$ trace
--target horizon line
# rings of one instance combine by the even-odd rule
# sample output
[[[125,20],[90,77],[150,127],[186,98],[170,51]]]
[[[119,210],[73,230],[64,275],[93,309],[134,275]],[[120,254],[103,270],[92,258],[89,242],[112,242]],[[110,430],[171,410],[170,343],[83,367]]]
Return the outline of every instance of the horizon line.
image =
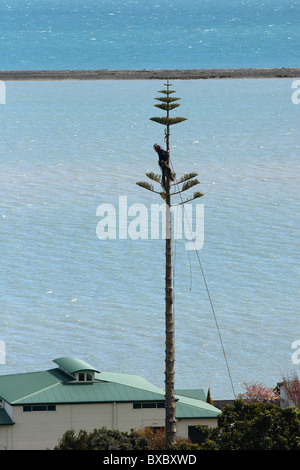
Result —
[[[4,81],[45,80],[144,80],[160,80],[164,79],[183,80],[213,79],[272,78],[300,78],[300,68],[288,68],[283,67],[279,68],[240,68],[184,69],[101,69],[55,70],[0,70],[0,80]]]

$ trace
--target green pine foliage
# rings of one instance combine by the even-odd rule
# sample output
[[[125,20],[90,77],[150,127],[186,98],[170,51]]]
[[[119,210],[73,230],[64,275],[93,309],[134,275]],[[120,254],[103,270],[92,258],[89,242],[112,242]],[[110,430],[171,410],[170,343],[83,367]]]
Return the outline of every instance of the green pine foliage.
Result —
[[[180,117],[175,117],[173,118],[169,117],[169,111],[173,110],[179,106],[179,103],[173,103],[181,99],[177,97],[168,96],[176,91],[174,90],[170,90],[169,87],[172,86],[169,83],[165,84],[168,89],[158,92],[166,96],[154,98],[161,102],[155,106],[165,111],[168,113],[166,117],[153,117],[149,119],[153,121],[163,125],[168,126],[174,125],[182,122],[186,120],[186,118]]]
[[[208,388],[207,397],[206,402],[214,406],[214,405],[213,401],[211,397],[210,388]]]
[[[180,100],[180,98],[170,97],[166,96],[168,97],[160,97],[154,98],[157,100],[165,103],[169,103]]]
[[[146,176],[150,179],[158,183],[161,183],[161,176],[157,174],[156,174],[153,172],[150,172],[146,173]]]
[[[172,125],[180,123],[186,120],[186,118],[180,117],[173,118],[161,117],[153,117],[149,119],[151,120],[158,123],[159,123],[163,125]]]
[[[203,193],[199,192],[195,192],[193,195],[193,200],[197,198],[199,198],[203,196]]]
[[[178,103],[174,103],[172,104],[168,103],[165,103],[161,104],[155,104],[154,106],[163,110],[168,111],[169,111],[176,108],[180,106]]]
[[[150,191],[154,192],[154,186],[146,182],[140,181],[142,182],[137,182],[136,184]]]
[[[170,94],[175,93],[175,90],[171,90],[167,89],[168,90],[160,90],[159,93],[161,93],[169,95]],[[166,84],[166,86],[171,86],[168,84]]]
[[[199,181],[196,179],[192,179],[194,180],[190,180],[186,182],[182,185],[182,191],[185,191],[198,184],[199,184]]]
[[[154,106],[167,112],[167,116],[161,117],[151,117],[150,120],[166,126],[166,130],[165,134],[167,135],[169,126],[180,123],[187,119],[183,117],[170,117],[169,112],[181,105],[175,102],[181,99],[179,98],[169,96],[170,94],[175,93],[175,90],[169,90],[170,84],[166,83],[166,90],[162,90],[158,92],[166,96],[155,98],[155,99],[161,102],[154,105]],[[173,172],[174,183],[172,183],[173,192],[169,196],[179,195],[183,192],[200,183],[197,178],[197,173],[192,172],[186,173],[178,180],[176,180],[176,174]],[[163,200],[166,200],[166,191],[156,191],[153,185],[149,184],[149,183],[141,181],[136,184],[150,191],[160,194]],[[145,175],[153,181],[161,185],[162,185],[162,180],[161,176],[153,172],[149,172]],[[181,201],[179,205],[192,201],[195,199],[203,196],[203,194],[199,192],[195,192],[192,197],[191,197],[185,201]],[[181,189],[178,185],[182,184]]]
[[[177,182],[177,183],[181,183],[193,178],[194,178],[199,175],[196,174],[198,173],[191,172],[193,173],[188,173],[183,175]]]

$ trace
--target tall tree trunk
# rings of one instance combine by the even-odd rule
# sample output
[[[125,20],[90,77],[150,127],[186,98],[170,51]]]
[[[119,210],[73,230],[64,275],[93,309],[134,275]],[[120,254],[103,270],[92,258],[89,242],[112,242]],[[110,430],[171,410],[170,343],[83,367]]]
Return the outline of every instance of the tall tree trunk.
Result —
[[[174,335],[173,312],[172,272],[171,232],[170,175],[166,172],[165,182],[166,210],[166,245],[165,252],[166,260],[165,283],[165,406],[166,450],[175,444],[176,432],[176,411],[174,382],[174,364],[175,360],[174,355]],[[155,98],[160,102],[154,106],[167,112],[167,117],[151,117],[150,120],[166,126],[165,134],[166,142],[166,150],[169,151],[169,146],[170,126],[184,121],[187,119],[182,117],[170,118],[170,111],[180,106],[177,102],[180,99],[169,95],[175,92],[169,90],[170,85],[167,79],[166,89],[159,92],[163,94],[163,97]],[[138,182],[137,184],[152,191],[151,185],[143,182]],[[166,164],[169,165],[169,158]],[[152,180],[151,176],[147,175]],[[187,180],[185,178],[182,182]]]
[[[165,293],[165,370],[165,408],[166,416],[166,450],[175,444],[176,430],[176,409],[175,402],[174,379],[174,363],[175,359],[174,348],[174,334],[173,311],[172,273],[172,261],[171,236],[170,187],[170,179],[168,174],[166,180],[166,250]],[[167,126],[166,138],[167,150],[169,150],[169,126]]]

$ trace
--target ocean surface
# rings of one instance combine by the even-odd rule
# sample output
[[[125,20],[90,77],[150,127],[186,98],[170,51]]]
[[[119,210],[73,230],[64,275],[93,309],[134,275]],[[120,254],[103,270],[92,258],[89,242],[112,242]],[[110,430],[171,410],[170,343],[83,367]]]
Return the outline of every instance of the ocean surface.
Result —
[[[23,69],[106,69],[231,68],[244,68],[299,67],[300,59],[300,0],[200,0],[87,0],[2,0],[0,8],[0,69],[10,70]]]
[[[2,129],[0,203],[1,241],[1,315],[0,324],[1,340],[6,344],[6,364],[1,364],[1,374],[51,368],[53,359],[65,355],[77,356],[103,370],[136,373],[159,385],[164,383],[164,239],[99,239],[96,230],[101,217],[97,216],[98,206],[110,203],[119,214],[119,197],[127,197],[128,208],[138,203],[148,208],[163,201],[160,197],[134,184],[146,178],[145,171],[159,172],[156,155],[151,147],[155,141],[163,144],[163,127],[148,118],[159,114],[153,99],[164,85],[155,81],[7,82],[7,104],[1,106],[1,125]],[[292,80],[288,79],[175,81],[173,88],[182,103],[176,114],[189,119],[172,129],[171,140],[172,163],[178,176],[191,171],[197,172],[201,183],[197,188],[205,194],[193,204],[204,204],[204,246],[199,252],[216,315],[235,389],[241,391],[243,381],[258,381],[273,386],[288,371],[294,370],[292,342],[299,340],[299,151],[300,147],[299,106],[292,103]],[[184,238],[173,241],[174,270],[176,350],[176,387],[210,387],[214,398],[233,396],[217,329],[195,251],[186,251]],[[128,216],[128,223],[137,218]]]
[[[165,81],[66,81],[8,82],[1,86],[0,109],[1,142],[0,151],[0,250],[0,374],[48,369],[56,366],[52,360],[62,356],[76,356],[104,371],[135,373],[160,386],[164,385],[164,239],[99,239],[96,233],[100,218],[98,208],[107,203],[115,209],[117,226],[123,222],[118,219],[120,198],[127,198],[128,209],[137,203],[150,211],[152,204],[161,204],[161,197],[137,186],[147,171],[159,172],[153,142],[164,144],[164,128],[148,119],[161,113],[153,104]],[[292,102],[294,80],[286,79],[173,81],[173,88],[182,101],[172,115],[185,116],[188,120],[171,128],[171,158],[177,176],[195,170],[201,183],[197,188],[205,195],[192,204],[204,204],[204,244],[199,252],[205,280],[195,251],[186,251],[184,238],[173,241],[173,264],[176,355],[175,370],[177,388],[211,388],[212,399],[232,398],[231,377],[236,395],[244,390],[242,383],[256,381],[272,387],[286,374],[300,367],[293,360],[293,343],[300,340],[299,309],[299,197],[300,105]],[[299,2],[278,0],[258,2],[185,1],[135,2],[12,0],[1,3],[0,69],[112,69],[238,67],[299,67]],[[219,333],[222,340],[230,373],[229,378]],[[136,219],[128,214],[128,225]]]

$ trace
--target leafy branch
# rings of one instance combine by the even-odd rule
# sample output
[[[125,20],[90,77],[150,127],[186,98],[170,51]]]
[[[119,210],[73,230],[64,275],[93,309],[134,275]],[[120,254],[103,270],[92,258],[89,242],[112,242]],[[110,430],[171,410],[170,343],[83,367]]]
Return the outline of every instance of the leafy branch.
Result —
[[[191,172],[193,173],[188,173],[183,175],[177,182],[176,184],[179,183],[181,183],[193,178],[199,175],[196,174],[198,173],[195,173]]]
[[[146,182],[140,181],[142,182],[136,182],[137,185],[154,193],[159,194],[165,201],[165,192],[161,192],[154,190],[154,186]]]
[[[200,183],[197,179],[193,179],[195,180],[190,180],[184,183],[182,187],[182,192],[187,190],[196,185]]]
[[[147,175],[146,176],[152,180],[156,182],[161,184],[161,180],[162,180],[160,175],[156,174],[153,172],[149,172],[145,174]]]
[[[199,192],[196,192],[194,193],[192,198],[188,199],[177,204],[174,205],[181,205],[194,200],[198,198],[203,196],[203,194]]]
[[[186,120],[186,118],[178,117],[174,118],[160,117],[153,117],[149,119],[151,120],[164,125],[173,125],[182,122]]]

